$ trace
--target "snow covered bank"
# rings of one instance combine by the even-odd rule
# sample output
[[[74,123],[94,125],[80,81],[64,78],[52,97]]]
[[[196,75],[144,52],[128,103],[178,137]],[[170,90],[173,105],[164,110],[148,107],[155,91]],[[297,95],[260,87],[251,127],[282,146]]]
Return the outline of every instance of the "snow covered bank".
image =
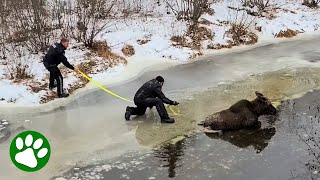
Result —
[[[259,15],[252,13],[257,11],[256,7],[243,7],[240,2],[223,0],[223,1],[212,4],[213,14],[204,14],[200,19],[200,27],[203,27],[211,33],[212,38],[208,37],[201,39],[200,44],[200,49],[193,48],[192,40],[188,35],[188,23],[184,21],[178,21],[173,14],[167,14],[167,8],[163,4],[159,6],[152,1],[148,2],[148,8],[153,9],[152,16],[146,16],[138,15],[125,19],[118,19],[110,26],[100,33],[96,39],[98,41],[106,41],[112,52],[126,59],[126,63],[115,63],[115,66],[104,68],[105,63],[100,57],[89,55],[90,51],[77,44],[73,44],[74,48],[66,51],[66,55],[72,64],[77,65],[94,61],[96,65],[93,66],[90,75],[96,81],[107,86],[122,82],[133,78],[143,71],[150,67],[169,66],[188,62],[201,54],[224,53],[231,51],[255,47],[266,43],[287,40],[276,38],[280,36],[293,36],[297,33],[317,34],[320,22],[320,10],[307,7],[298,2],[287,0],[277,0],[271,1],[270,5],[264,12]],[[0,105],[5,106],[9,105],[16,106],[36,106],[43,102],[47,102],[54,99],[54,93],[49,90],[46,83],[48,82],[48,73],[43,66],[41,62],[43,54],[32,55],[28,54],[19,58],[19,62],[25,62],[33,77],[26,80],[17,81],[9,79],[10,67],[5,62],[0,65]],[[244,30],[257,35],[258,44],[254,45],[231,47],[237,44],[234,34],[231,30],[233,25],[240,22],[249,28]],[[95,87],[93,85],[82,83],[75,73],[63,68],[63,75],[65,76],[64,87],[72,91],[79,88],[76,92],[83,93]],[[250,36],[245,35],[241,35],[238,40],[242,44],[256,43]],[[127,45],[133,46],[134,54],[126,55],[122,49]],[[62,100],[55,100],[48,104],[58,104],[77,97],[72,95],[70,98]]]

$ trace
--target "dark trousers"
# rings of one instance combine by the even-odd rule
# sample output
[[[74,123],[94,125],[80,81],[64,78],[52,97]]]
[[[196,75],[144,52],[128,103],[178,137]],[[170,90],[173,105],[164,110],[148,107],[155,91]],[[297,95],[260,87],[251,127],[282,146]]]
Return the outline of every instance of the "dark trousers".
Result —
[[[45,63],[44,64],[46,68],[50,73],[49,82],[49,87],[54,87],[54,83],[56,80],[57,84],[57,94],[59,95],[63,94],[63,78],[61,73],[58,67],[56,66],[51,66]]]
[[[157,111],[161,119],[168,119],[169,117],[166,109],[161,99],[157,98],[145,98],[147,99],[139,100],[135,101],[135,103],[137,107],[132,108],[132,114],[130,115],[141,115],[145,114],[147,108],[150,107],[156,106]]]

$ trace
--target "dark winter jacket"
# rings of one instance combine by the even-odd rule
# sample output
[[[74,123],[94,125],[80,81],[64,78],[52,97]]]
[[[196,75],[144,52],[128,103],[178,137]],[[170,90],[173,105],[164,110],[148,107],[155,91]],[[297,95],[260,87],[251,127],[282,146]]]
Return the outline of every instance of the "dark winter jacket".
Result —
[[[43,62],[47,69],[48,69],[53,66],[57,66],[61,63],[62,63],[68,68],[74,70],[74,67],[70,64],[65,56],[65,50],[64,46],[60,43],[56,43],[50,47],[48,51],[43,60]]]
[[[166,98],[161,89],[162,89],[162,84],[158,81],[155,79],[153,79],[147,82],[139,89],[135,95],[134,99],[135,103],[139,102],[141,100],[148,98],[157,98],[161,99],[164,103],[172,105],[173,103],[173,101],[167,98]]]

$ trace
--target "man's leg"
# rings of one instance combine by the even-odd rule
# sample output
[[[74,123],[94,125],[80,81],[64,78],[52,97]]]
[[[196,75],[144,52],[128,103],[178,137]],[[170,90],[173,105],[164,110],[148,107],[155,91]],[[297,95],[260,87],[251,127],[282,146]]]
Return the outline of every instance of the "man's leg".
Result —
[[[157,98],[148,98],[144,100],[143,99],[143,104],[144,103],[146,107],[155,106],[156,106],[157,111],[161,119],[161,122],[168,123],[173,123],[175,122],[174,119],[170,118],[164,105],[161,99]]]
[[[131,115],[144,115],[147,108],[148,107],[156,106],[156,108],[161,119],[161,122],[164,123],[173,123],[175,122],[174,119],[170,118],[164,105],[161,99],[157,98],[149,98],[142,100],[138,103],[136,108],[127,106],[126,112],[125,116],[126,120],[129,120]]]
[[[45,62],[43,63],[45,67],[49,72],[49,89],[51,90],[55,87],[56,87],[54,75],[54,71],[53,73],[52,68],[53,68],[55,67],[51,67],[48,63]]]
[[[136,115],[140,116],[145,114],[147,107],[145,106],[137,106],[137,107],[132,109],[132,115]]]
[[[145,114],[147,108],[146,106],[142,106],[132,107],[127,106],[125,116],[125,118],[127,121],[130,120],[130,116],[133,115],[137,115],[139,116]]]
[[[52,71],[55,81],[56,79],[57,85],[57,91],[58,97],[62,98],[63,97],[68,97],[69,95],[70,94],[65,94],[63,91],[63,78],[61,73],[59,69],[57,68],[59,67],[54,67],[53,69],[52,67],[51,73]]]
[[[55,83],[55,79],[53,74],[50,70],[49,73],[50,71],[49,80],[49,88],[50,90],[54,88],[54,87],[58,87],[57,86]]]

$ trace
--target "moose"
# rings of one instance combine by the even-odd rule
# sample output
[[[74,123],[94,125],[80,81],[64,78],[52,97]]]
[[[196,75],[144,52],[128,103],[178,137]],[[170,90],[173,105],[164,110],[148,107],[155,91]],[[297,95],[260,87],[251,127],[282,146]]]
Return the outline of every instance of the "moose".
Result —
[[[272,105],[270,100],[261,93],[257,91],[255,91],[256,97],[253,101],[249,101],[245,99],[239,101],[234,104],[228,109],[212,114],[206,117],[204,121],[202,121],[197,125],[204,125],[204,133],[219,133],[220,136],[226,131],[245,129],[252,128],[260,128],[262,123],[258,120],[259,116],[266,115],[274,115],[277,113],[277,109]]]

